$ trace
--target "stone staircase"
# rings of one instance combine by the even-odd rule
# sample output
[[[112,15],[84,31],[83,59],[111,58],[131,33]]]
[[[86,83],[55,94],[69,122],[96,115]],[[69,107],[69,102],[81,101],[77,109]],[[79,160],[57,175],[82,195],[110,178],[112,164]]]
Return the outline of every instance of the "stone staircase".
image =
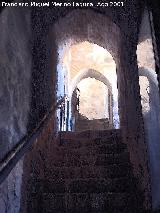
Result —
[[[51,154],[48,158],[49,160],[44,173],[44,179],[36,180],[34,186],[34,191],[31,196],[32,204],[30,207],[29,212],[40,213],[100,213],[138,213],[143,212],[142,204],[143,202],[143,198],[142,194],[138,189],[138,185],[136,179],[134,178],[126,145],[121,142],[120,130],[104,130],[102,131],[86,131],[78,133],[74,132],[62,132],[57,143],[50,152]]]
[[[90,120],[81,114],[77,112],[76,116],[75,125],[75,131],[78,132],[89,130],[93,130],[96,131],[98,129],[104,130],[113,129],[113,124],[111,124],[109,123],[109,119],[107,118],[100,119],[96,119]]]

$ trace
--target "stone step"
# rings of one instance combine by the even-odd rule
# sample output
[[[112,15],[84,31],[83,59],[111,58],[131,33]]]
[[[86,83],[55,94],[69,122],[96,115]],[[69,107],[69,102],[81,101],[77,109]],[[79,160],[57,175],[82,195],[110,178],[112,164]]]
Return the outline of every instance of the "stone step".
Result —
[[[106,166],[114,164],[121,164],[126,162],[130,162],[130,160],[129,153],[127,152],[122,152],[124,153],[116,154],[108,154],[104,155],[106,154],[97,155],[97,157],[96,161],[94,165],[97,166]]]
[[[119,164],[127,162],[129,162],[129,154],[128,152],[124,152],[117,154],[96,154],[90,153],[87,155],[78,152],[76,153],[68,153],[64,155],[56,155],[54,156],[54,160],[48,161],[48,166],[51,168],[55,167],[72,166],[78,167],[83,166],[103,166],[105,167],[111,164]]]
[[[117,165],[115,164],[106,166],[108,167],[97,166],[93,166],[71,167],[57,167],[49,168],[47,167],[45,171],[45,177],[48,179],[56,180],[59,179],[67,179],[90,178],[113,178],[124,177],[128,177],[132,175],[132,168],[130,164],[126,162],[126,163],[121,164]]]
[[[89,131],[91,130],[77,133],[73,132],[61,132],[61,141],[59,140],[51,148],[50,153],[46,155],[47,161],[45,165],[43,176],[45,178],[41,179],[32,177],[31,183],[32,187],[32,192],[29,198],[28,212],[31,213],[88,213],[142,213],[143,209],[138,208],[142,206],[143,200],[142,192],[141,194],[137,188],[138,184],[134,177],[129,155],[126,145],[121,142],[120,130]]]
[[[44,211],[42,212],[49,213],[66,213],[64,212],[73,213],[82,213],[80,212],[89,213],[123,213],[139,213],[142,211],[137,211],[136,202],[137,204],[136,198],[127,193],[78,193],[80,194],[74,193],[59,194],[47,193],[43,193],[43,205]]]
[[[67,144],[62,145],[60,146],[54,147],[54,149],[53,151],[55,155],[62,155],[70,153],[84,153],[88,155],[88,153],[99,154],[108,154],[117,153],[117,154],[122,152],[126,150],[127,149],[126,144],[122,143],[116,144],[99,144],[97,145],[93,143],[94,144],[90,143],[92,144],[89,143],[87,148],[87,143],[86,146],[82,146],[78,147],[76,145],[74,146],[67,146]]]
[[[104,179],[90,178],[84,179],[75,179],[55,180],[42,180],[38,183],[43,185],[43,192],[50,193],[96,193],[115,192],[132,192],[132,193],[136,191],[135,183],[136,185],[136,183],[134,178],[130,178],[126,177],[127,178],[122,177],[124,178]]]
[[[88,139],[86,138],[91,139],[93,139],[107,137],[105,138],[110,137],[121,138],[121,130],[119,129],[114,129],[110,130],[89,130],[78,132],[59,132],[59,136],[61,133],[61,138],[64,139],[76,139],[80,138],[84,139],[82,138]]]
[[[89,139],[64,139],[60,141],[57,142],[57,147],[62,147],[63,149],[63,147],[68,149],[75,148],[79,148],[88,147],[86,148],[101,146],[109,146],[107,147],[112,146],[123,147],[127,148],[126,144],[122,143],[119,141],[117,142],[114,138],[110,137],[112,138],[107,138],[103,137],[105,138]]]

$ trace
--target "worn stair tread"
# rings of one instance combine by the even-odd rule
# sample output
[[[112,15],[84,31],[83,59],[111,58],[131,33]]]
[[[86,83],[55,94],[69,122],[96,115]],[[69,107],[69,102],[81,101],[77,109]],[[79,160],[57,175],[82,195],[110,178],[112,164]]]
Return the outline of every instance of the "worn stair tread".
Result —
[[[106,164],[106,167],[109,163],[111,165],[114,164],[118,164],[126,162],[129,162],[130,159],[129,154],[127,151],[126,152],[111,154],[105,154],[97,155],[97,159],[95,163],[96,167],[97,165],[101,166],[105,166]]]
[[[35,190],[39,190],[39,189],[42,185],[43,189],[43,192],[60,193],[68,193],[66,192],[75,193],[90,193],[119,192],[135,192],[136,190],[136,183],[134,178],[130,178],[126,177],[127,178],[118,178],[110,179],[112,178],[104,179],[98,179],[94,178],[86,179],[75,179],[55,180],[42,180],[37,182],[37,187],[35,183]]]
[[[100,178],[104,177],[105,178],[109,178],[124,177],[133,175],[132,172],[132,168],[130,163],[124,162],[126,163],[123,163],[118,165],[116,164],[106,166],[108,167],[98,166],[89,166],[73,167],[75,166],[67,167],[68,166],[59,167],[47,168],[45,171],[45,176],[48,180],[49,178],[53,179],[57,179],[79,178],[96,178],[94,177]]]
[[[85,210],[86,208],[91,210],[93,212],[106,210],[130,210],[136,208],[137,198],[132,196],[131,197],[129,193],[81,193],[79,194],[75,193],[69,194],[71,193],[61,194],[63,193],[58,194],[48,193],[43,193],[43,202],[46,202],[46,206],[48,203],[50,210],[62,209],[64,210],[65,208],[69,210],[69,209],[76,210],[77,208],[82,210],[83,209]]]
[[[57,143],[59,146],[63,146],[68,145],[66,146],[73,147],[71,146],[75,147],[78,146],[76,147],[87,146],[95,145],[108,144],[120,144],[121,142],[121,138],[114,136],[116,137],[110,136],[108,137],[102,137],[104,138],[99,137],[91,139],[92,138],[62,138],[57,139]]]
[[[46,213],[121,213],[141,213],[143,209],[143,193],[139,191],[137,181],[134,177],[133,170],[130,160],[130,156],[126,144],[122,143],[121,130],[109,130],[95,131],[89,130],[81,132],[61,132],[57,141],[51,148],[50,152],[46,155],[47,163],[43,169],[43,179],[32,178],[32,190],[30,199],[32,204],[29,212],[33,213],[37,213],[41,212]],[[36,166],[38,162],[34,162]]]
[[[66,144],[62,144],[61,146],[54,147],[53,152],[58,155],[62,155],[66,153],[70,153],[74,152],[81,153],[85,153],[87,154],[89,152],[96,152],[97,154],[118,153],[125,151],[127,149],[126,144],[122,143],[116,144],[107,144],[109,143],[103,144],[98,144],[98,145],[94,143],[93,144],[89,143],[88,145],[84,145],[80,146],[77,144],[73,144],[75,145],[70,146]],[[87,146],[89,147],[86,147]]]
[[[83,138],[87,139],[85,138],[90,138],[92,139],[106,137],[115,136],[120,137],[121,135],[121,130],[119,129],[113,129],[111,130],[97,130],[91,131],[93,130],[87,130],[79,132],[59,132],[59,136],[61,133],[61,138],[66,139],[73,139],[82,138],[83,140]]]
[[[127,152],[121,152],[123,153],[100,154],[94,155],[91,153],[87,155],[84,154],[86,153],[77,154],[73,154],[59,155],[55,156],[54,161],[52,161],[48,162],[48,166],[50,166],[50,168],[56,167],[69,166],[91,166],[105,166],[103,167],[113,164],[118,164],[126,162],[129,162],[129,153]]]

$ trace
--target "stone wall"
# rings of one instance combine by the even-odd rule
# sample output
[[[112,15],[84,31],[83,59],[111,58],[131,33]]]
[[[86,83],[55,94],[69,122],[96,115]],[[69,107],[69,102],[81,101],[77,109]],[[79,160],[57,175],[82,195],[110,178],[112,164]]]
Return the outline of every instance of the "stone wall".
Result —
[[[0,157],[3,158],[19,141],[24,135],[35,127],[36,127],[40,120],[49,109],[54,99],[56,79],[55,78],[56,74],[55,70],[56,62],[56,58],[54,46],[54,37],[50,38],[51,35],[44,30],[43,22],[40,17],[44,16],[36,16],[38,9],[24,8],[5,8],[0,17],[0,26],[1,30],[0,41],[0,72],[2,73],[0,81],[0,121],[1,119],[0,128],[1,150]],[[3,211],[9,213],[13,212],[15,213],[19,212],[20,206],[22,174],[24,173],[23,168],[23,160],[21,160],[14,169],[13,169],[8,177],[1,186],[1,194],[0,201],[3,207]]]
[[[26,128],[28,120],[30,93],[31,65],[32,66],[31,46],[30,35],[31,37],[30,18],[30,11],[26,9],[12,8],[8,8],[2,11],[0,18],[0,26],[1,30],[0,39],[0,71],[1,75],[0,82],[0,139],[1,142],[0,147],[1,151],[0,155],[1,160],[5,154],[13,147],[26,132]]]
[[[27,127],[30,105],[30,91],[31,69],[32,64],[31,47],[31,41],[30,39],[31,35],[30,12],[27,8],[7,8],[2,11],[0,18],[0,30],[1,28],[0,38],[0,105],[0,159],[3,159],[6,154],[12,149],[27,132]],[[22,177],[23,160],[20,160],[17,165],[11,172],[7,179],[1,184],[0,189],[0,209],[1,213],[18,213],[20,206],[20,197]]]
[[[23,159],[19,161],[15,167],[11,172],[7,178],[0,186],[0,209],[1,213],[19,213],[20,211],[21,190],[22,182],[23,164]]]

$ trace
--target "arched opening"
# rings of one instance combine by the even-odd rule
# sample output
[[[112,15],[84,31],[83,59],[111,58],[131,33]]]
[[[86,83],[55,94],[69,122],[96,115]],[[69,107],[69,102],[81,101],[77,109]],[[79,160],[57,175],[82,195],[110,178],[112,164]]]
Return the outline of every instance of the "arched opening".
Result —
[[[153,33],[151,30],[150,19],[148,10],[145,8],[142,19],[139,37],[139,43],[137,47],[137,55],[139,71],[139,82],[141,94],[141,99],[142,109],[144,124],[145,132],[145,136],[147,144],[149,159],[149,164],[151,179],[152,200],[153,208],[156,209],[159,207],[160,199],[160,183],[159,179],[160,173],[159,167],[160,163],[160,159],[159,155],[160,151],[160,138],[159,134],[160,130],[160,103],[159,90],[157,76],[155,66],[155,64],[152,35]]]
[[[90,51],[91,55],[87,55],[86,57],[91,57],[96,58],[99,53],[95,53],[95,49],[99,46],[99,50],[103,50],[103,54],[109,50],[107,57],[110,55],[110,59],[114,62],[114,71],[115,77],[119,78],[118,73],[118,67],[116,67],[115,63],[118,63],[118,56],[120,37],[120,32],[118,27],[107,17],[98,13],[96,13],[89,9],[85,10],[81,10],[77,9],[76,11],[74,10],[68,14],[63,18],[59,19],[55,25],[52,32],[55,39],[56,46],[57,50],[57,97],[58,98],[67,94],[69,97],[69,109],[67,113],[71,114],[71,100],[73,89],[72,91],[71,82],[75,76],[73,71],[71,76],[68,71],[71,67],[70,61],[71,61],[71,53],[78,49],[79,53],[83,48],[84,43],[86,48],[93,49],[94,51]],[[118,117],[117,122],[117,128],[119,128],[118,105],[118,95],[117,84],[114,80],[114,87],[116,91],[117,96],[115,99],[116,112]],[[99,71],[96,67],[89,66],[88,64],[87,68],[79,67],[79,73],[89,69],[93,69]],[[65,124],[63,130],[70,130],[70,119],[64,121]],[[84,55],[81,55],[81,62],[83,65],[83,59]],[[110,35],[111,33],[114,39],[111,39]],[[112,70],[108,69],[112,74],[114,74]],[[102,24],[102,26],[99,25],[99,20]],[[57,116],[60,122],[59,113]],[[94,15],[94,19],[90,18]],[[56,125],[60,128],[60,124]],[[103,70],[103,64],[102,66],[102,72]],[[107,63],[110,64],[109,60]],[[115,74],[117,70],[117,75]],[[94,57],[92,54],[94,53]],[[77,69],[75,66],[75,70]],[[66,104],[67,104],[67,99]]]
[[[88,103],[87,109],[90,105],[95,106],[94,112],[98,111],[98,104],[101,109],[101,104],[106,107],[101,111],[104,111],[104,116],[100,115],[99,119],[107,119],[108,121],[104,120],[101,122],[108,123],[108,125],[105,125],[105,128],[119,128],[118,102],[117,74],[116,73],[116,65],[110,53],[105,49],[95,44],[87,41],[76,44],[72,45],[67,51],[65,49],[63,50],[64,54],[62,54],[57,67],[59,79],[58,88],[58,95],[63,92],[68,98],[68,105],[69,109],[66,109],[67,114],[65,115],[70,118],[64,119],[67,128],[64,127],[63,130],[73,130],[75,124],[75,110],[72,110],[72,108],[78,109],[78,106],[72,107],[74,99],[74,104],[79,102],[80,106],[79,110],[83,112],[78,113],[87,119],[91,116],[93,120],[98,118],[96,114],[94,118],[92,114],[86,115],[87,111],[82,110],[84,102]],[[80,98],[80,103],[76,93],[76,88],[79,88]],[[95,83],[97,79],[101,84],[101,91],[97,83]],[[91,122],[87,125],[92,127]],[[87,94],[87,100],[81,96],[85,97]],[[93,78],[95,79],[95,82],[93,84]],[[105,114],[107,111],[107,118]],[[85,79],[87,78],[92,78],[92,79]],[[90,98],[94,96],[96,98]],[[88,91],[85,89],[88,88]],[[66,42],[66,46],[68,45]],[[92,101],[92,103],[88,102]]]
[[[73,128],[77,131],[87,130],[88,129],[93,130],[97,129],[102,130],[109,129],[113,129],[113,110],[112,103],[113,105],[112,91],[110,86],[108,89],[107,84],[106,84],[102,81],[98,80],[95,78],[88,77],[86,78],[81,80],[77,85],[72,95],[72,103],[71,101],[72,109],[72,123],[73,121],[75,128]],[[78,106],[77,108],[77,104],[78,102]]]
[[[78,88],[80,93],[79,100],[79,113],[83,116],[84,116],[89,120],[107,118],[109,118],[108,114],[109,115],[107,103],[107,98],[102,98],[100,96],[104,97],[107,96],[108,92],[108,89],[106,85],[102,82],[93,78],[91,78],[89,77],[82,80],[78,83],[77,88]],[[100,97],[100,98],[97,102],[97,97]]]

